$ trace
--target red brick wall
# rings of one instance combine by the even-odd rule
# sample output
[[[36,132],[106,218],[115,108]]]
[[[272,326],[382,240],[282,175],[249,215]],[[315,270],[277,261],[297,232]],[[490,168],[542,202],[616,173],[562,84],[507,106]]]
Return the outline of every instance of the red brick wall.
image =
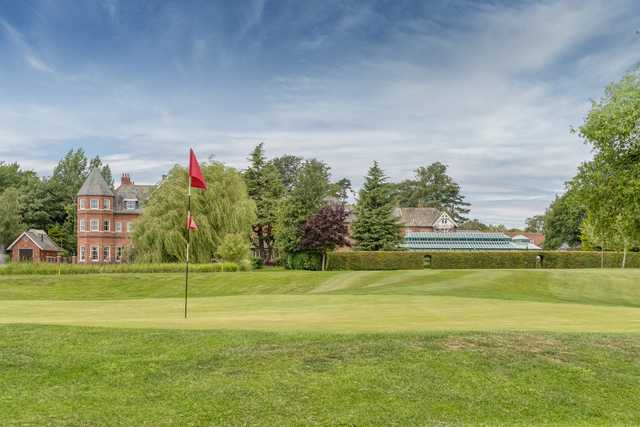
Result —
[[[18,242],[12,247],[11,254],[11,262],[19,262],[20,260],[19,253],[20,255],[20,249],[32,249],[33,253],[33,262],[40,262],[41,255],[39,248],[35,245],[33,241],[26,236],[22,236]]]
[[[97,262],[104,263],[119,262],[116,257],[118,247],[126,248],[131,246],[131,241],[132,233],[127,232],[127,223],[134,222],[139,214],[113,214],[113,207],[114,202],[113,197],[97,196],[80,196],[77,201],[77,244],[76,259],[78,263],[93,263]],[[90,199],[99,199],[99,209],[90,209]],[[91,247],[98,247],[98,259],[94,261],[91,256]],[[91,222],[92,218],[98,220],[98,231],[91,231]],[[104,209],[104,199],[110,200],[111,209]],[[109,220],[110,226],[108,231],[104,231],[103,226],[105,220]],[[105,260],[104,253],[104,247],[109,247],[109,257]],[[80,204],[82,199],[86,200],[86,209],[80,209]],[[122,223],[122,228],[120,232],[116,232],[116,223]],[[85,247],[85,259],[81,260],[81,247]],[[80,231],[81,220],[85,221],[85,231]]]

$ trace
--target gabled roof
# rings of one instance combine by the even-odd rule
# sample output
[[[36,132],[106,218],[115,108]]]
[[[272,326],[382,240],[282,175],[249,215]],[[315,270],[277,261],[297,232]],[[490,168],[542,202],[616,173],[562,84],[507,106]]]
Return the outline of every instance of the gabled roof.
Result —
[[[48,251],[63,252],[64,250],[57,245],[47,234],[44,230],[34,229],[29,229],[21,234],[12,244],[7,247],[7,250],[11,250],[13,246],[25,236],[29,239],[41,250]]]
[[[137,214],[141,213],[144,206],[153,191],[157,187],[154,185],[123,184],[115,190],[115,194],[114,213],[133,213]],[[124,204],[125,200],[138,200],[138,209],[132,210],[126,210]]]
[[[441,215],[441,211],[435,208],[423,207],[404,207],[400,208],[394,208],[393,214],[403,226],[410,227],[431,227]]]
[[[112,196],[114,195],[109,185],[105,180],[98,168],[92,169],[87,178],[81,187],[77,195],[80,196]]]

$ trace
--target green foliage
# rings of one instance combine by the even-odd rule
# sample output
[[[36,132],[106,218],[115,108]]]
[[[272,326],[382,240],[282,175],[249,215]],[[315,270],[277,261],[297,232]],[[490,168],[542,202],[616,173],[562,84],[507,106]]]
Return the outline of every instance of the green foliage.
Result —
[[[9,188],[0,193],[0,250],[12,243],[26,228],[24,224],[22,223],[20,213],[20,202],[19,191],[15,188]]]
[[[108,164],[104,164],[98,155],[92,159],[89,165],[88,172],[95,168],[99,169],[103,177],[109,186],[113,189],[114,187],[114,181],[111,170]]]
[[[185,271],[185,265],[182,263],[151,263],[117,264],[59,264],[37,263],[12,263],[0,268],[0,275],[12,275],[33,274],[33,275],[82,274],[123,273],[180,273]],[[189,267],[190,272],[200,273],[223,272],[235,272],[240,270],[239,264],[231,262],[226,262],[222,263],[190,264]]]
[[[298,174],[303,164],[303,158],[296,156],[287,154],[270,160],[269,163],[277,169],[281,177],[282,182],[288,192],[293,190],[297,180]]]
[[[216,253],[221,260],[236,263],[240,263],[244,260],[248,260],[250,256],[250,246],[248,238],[245,235],[237,233],[230,233],[225,236],[217,249]]]
[[[199,228],[191,232],[190,259],[196,263],[210,263],[225,235],[238,232],[248,238],[251,232],[251,226],[256,220],[254,202],[249,199],[243,179],[235,169],[215,163],[202,165],[202,170],[209,189],[204,191],[196,189],[192,190],[192,214]],[[185,260],[187,235],[186,227],[187,191],[187,171],[182,167],[176,165],[152,194],[141,216],[136,222],[134,233],[134,245],[136,249],[136,259],[140,262],[181,262]]]
[[[304,162],[298,174],[298,178],[293,188],[283,202],[278,212],[278,219],[275,232],[277,246],[282,257],[299,251],[300,229],[309,217],[325,205],[330,188],[329,179],[329,167],[322,162],[313,159]]]
[[[446,174],[447,166],[439,162],[436,162],[426,167],[419,167],[416,171],[416,177],[412,180],[406,180],[397,185],[397,203],[402,207],[432,207],[449,213],[456,222],[463,222],[466,220],[465,215],[469,213],[469,203],[465,202],[459,186],[451,177]]]
[[[327,261],[327,270],[399,270],[424,269],[424,258],[423,254],[416,252],[384,251],[346,251],[344,252],[332,252],[328,254]]]
[[[333,252],[328,255],[327,270],[378,270],[401,269],[420,269],[424,267],[430,267],[434,269],[504,269],[547,268],[601,268],[601,254],[597,252],[516,251],[502,252],[491,251],[455,252],[440,251],[434,252],[368,252],[355,251],[351,252]],[[604,268],[615,268],[620,267],[624,254],[617,252],[604,252]],[[640,253],[628,253],[627,258],[627,267],[640,268]]]
[[[544,223],[545,215],[536,215],[525,220],[526,225],[525,232],[538,233],[542,233],[544,229]]]
[[[567,243],[569,246],[574,247],[580,244],[581,225],[586,216],[585,210],[577,201],[574,193],[571,189],[564,194],[556,198],[551,204],[545,213],[544,226],[545,241],[544,243],[545,249],[558,249],[563,243]]]
[[[317,271],[322,269],[322,258],[321,254],[317,253],[309,252],[295,252],[287,255],[285,259],[285,268],[293,270],[310,270]]]
[[[374,162],[370,168],[363,187],[360,192],[358,202],[355,209],[357,217],[352,230],[353,239],[356,240],[358,248],[369,251],[386,250],[395,248],[401,239],[398,223],[393,215],[393,201],[389,186],[386,183],[386,178],[378,163]]]
[[[280,173],[274,164],[266,162],[263,143],[259,143],[249,157],[250,165],[243,175],[247,186],[248,195],[256,203],[256,222],[252,225],[254,244],[264,262],[271,263],[274,256],[273,252],[275,239],[274,234],[274,227],[277,220],[277,215],[285,190]]]

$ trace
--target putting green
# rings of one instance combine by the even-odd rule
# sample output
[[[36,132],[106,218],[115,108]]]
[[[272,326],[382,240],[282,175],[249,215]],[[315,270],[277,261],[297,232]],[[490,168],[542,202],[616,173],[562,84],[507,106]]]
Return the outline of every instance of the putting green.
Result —
[[[7,300],[0,302],[0,323],[21,323],[141,328],[220,329],[283,331],[361,332],[440,331],[449,330],[462,331],[545,331],[568,332],[615,332],[640,333],[640,308],[630,307],[538,302],[440,296],[382,295],[317,295],[247,295],[194,298],[190,300],[188,320],[183,318],[183,301],[178,298],[154,298],[133,300],[81,301]]]

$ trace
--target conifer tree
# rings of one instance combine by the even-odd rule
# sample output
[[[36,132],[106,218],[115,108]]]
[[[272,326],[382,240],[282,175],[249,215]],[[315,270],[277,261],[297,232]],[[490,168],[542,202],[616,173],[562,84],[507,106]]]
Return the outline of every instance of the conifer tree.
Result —
[[[359,194],[359,198],[356,209],[357,218],[353,226],[353,237],[356,241],[359,249],[371,251],[394,249],[401,240],[400,229],[393,215],[393,197],[389,187],[386,182],[386,176],[375,160],[368,172],[364,185]]]

